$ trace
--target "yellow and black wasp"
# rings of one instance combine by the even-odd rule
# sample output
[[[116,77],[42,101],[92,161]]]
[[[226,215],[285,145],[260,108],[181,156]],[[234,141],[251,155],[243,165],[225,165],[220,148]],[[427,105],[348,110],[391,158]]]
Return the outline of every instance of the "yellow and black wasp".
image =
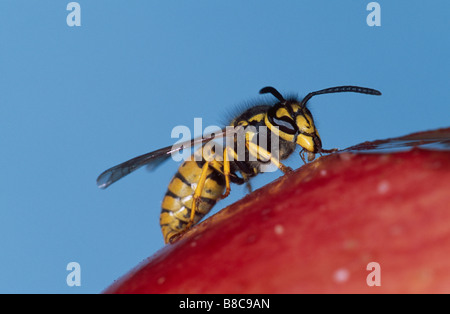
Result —
[[[203,146],[194,153],[191,159],[184,161],[171,181],[162,203],[162,209],[160,217],[160,226],[166,243],[170,242],[174,237],[183,233],[203,218],[219,200],[228,196],[230,192],[230,182],[238,184],[248,183],[249,179],[262,172],[262,167],[271,164],[276,166],[285,173],[292,170],[279,161],[291,156],[298,144],[301,148],[300,155],[305,163],[305,152],[309,161],[314,160],[316,154],[331,153],[338,149],[324,149],[312,116],[306,105],[313,96],[332,93],[351,92],[373,95],[382,95],[379,91],[373,89],[355,86],[340,86],[324,89],[310,93],[302,99],[292,98],[285,99],[274,87],[265,87],[260,90],[260,94],[272,94],[277,101],[267,104],[261,104],[248,108],[231,121],[229,126],[233,127],[233,132],[228,128],[209,136],[197,138],[180,144],[166,147],[137,157],[111,168],[102,173],[97,179],[97,183],[100,188],[105,188],[130,173],[145,165],[154,166],[169,158],[174,152],[198,145]],[[278,142],[276,155],[271,146],[263,146],[258,139],[258,129],[264,126],[267,130],[267,139],[275,135]],[[204,149],[206,144],[213,139],[233,137],[232,145],[216,146],[209,150]],[[235,135],[244,129],[244,149],[237,150],[238,143]]]

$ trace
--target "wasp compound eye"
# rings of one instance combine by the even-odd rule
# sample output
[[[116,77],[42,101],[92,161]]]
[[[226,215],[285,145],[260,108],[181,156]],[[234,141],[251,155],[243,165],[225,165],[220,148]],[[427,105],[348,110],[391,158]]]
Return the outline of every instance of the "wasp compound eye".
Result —
[[[278,127],[281,131],[290,134],[294,134],[298,132],[298,128],[294,125],[292,120],[291,120],[280,118],[281,119],[274,117],[272,119],[273,125]]]

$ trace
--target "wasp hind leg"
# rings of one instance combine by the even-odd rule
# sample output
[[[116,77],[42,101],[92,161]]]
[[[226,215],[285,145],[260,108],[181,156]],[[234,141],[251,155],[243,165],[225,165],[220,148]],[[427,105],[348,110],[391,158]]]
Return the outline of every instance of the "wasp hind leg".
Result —
[[[166,243],[170,243],[172,244],[175,242],[193,226],[195,221],[195,215],[199,206],[201,199],[201,195],[207,178],[208,170],[210,166],[209,162],[205,162],[205,163],[202,167],[200,178],[194,191],[194,194],[192,198],[192,204],[190,212],[189,219],[187,223],[183,228],[183,230],[175,232],[171,235],[167,235]]]
[[[203,164],[201,175],[197,185],[194,192],[192,206],[189,221],[186,226],[186,231],[194,224],[195,214],[198,207],[201,199],[201,195],[206,181],[209,167],[209,162],[205,162],[204,166]]]

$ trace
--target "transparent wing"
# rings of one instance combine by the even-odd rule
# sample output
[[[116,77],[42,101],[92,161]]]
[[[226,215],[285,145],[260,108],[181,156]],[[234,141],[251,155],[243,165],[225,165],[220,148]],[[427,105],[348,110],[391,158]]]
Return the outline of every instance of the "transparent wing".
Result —
[[[102,189],[106,188],[115,182],[129,174],[145,165],[152,170],[161,164],[170,157],[172,153],[201,144],[214,139],[228,136],[237,132],[241,128],[235,128],[231,130],[222,129],[220,132],[212,133],[204,137],[200,137],[184,142],[163,148],[157,150],[131,159],[104,171],[97,179],[97,186]]]
[[[172,146],[170,146],[139,156],[124,162],[109,169],[100,174],[97,180],[97,186],[102,189],[106,188],[113,183],[134,171],[147,164],[153,164],[151,163],[161,164],[165,160],[170,157],[170,153],[172,150]]]

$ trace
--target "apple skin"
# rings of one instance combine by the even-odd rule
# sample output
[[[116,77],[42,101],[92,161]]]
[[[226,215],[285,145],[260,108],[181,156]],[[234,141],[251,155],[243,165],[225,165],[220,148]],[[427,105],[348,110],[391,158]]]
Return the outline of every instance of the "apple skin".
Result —
[[[415,148],[400,152],[371,153],[369,149],[365,153],[341,152],[322,157],[288,174],[252,193],[197,225],[183,235],[173,244],[168,245],[107,288],[103,293],[359,293],[450,293],[450,152],[447,148],[438,150]],[[379,263],[378,277],[373,277],[375,269],[367,266],[372,262]],[[381,286],[368,286],[373,278],[381,278]],[[450,129],[437,131],[449,138]],[[420,134],[430,138],[430,132]]]

